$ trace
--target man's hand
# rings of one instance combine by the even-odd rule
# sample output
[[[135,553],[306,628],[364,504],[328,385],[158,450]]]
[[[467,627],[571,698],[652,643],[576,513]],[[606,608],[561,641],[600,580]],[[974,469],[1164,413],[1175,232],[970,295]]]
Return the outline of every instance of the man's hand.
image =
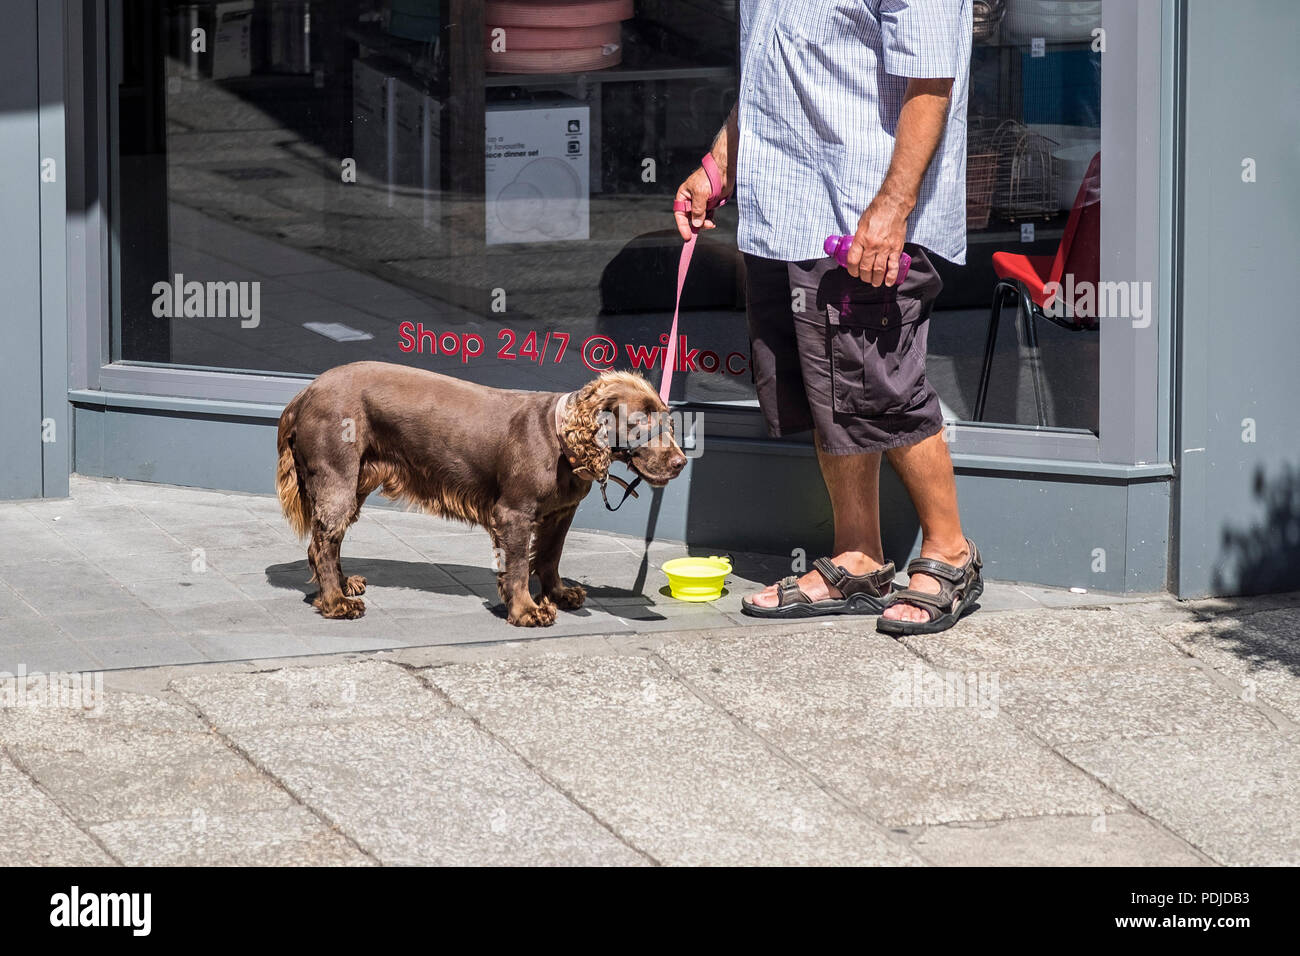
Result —
[[[673,210],[679,232],[684,241],[689,241],[693,235],[692,224],[697,230],[716,229],[716,224],[706,218],[706,207],[712,191],[710,180],[703,168],[699,167],[680,186],[675,196],[675,201],[690,202],[690,213]],[[721,188],[722,198],[728,198],[734,189],[735,159],[739,140],[738,104],[733,106],[726,122],[715,138],[710,151],[722,178]]]
[[[860,219],[847,256],[846,269],[853,276],[878,287],[882,285],[893,286],[897,280],[900,258],[907,232],[907,219],[915,203],[882,190],[875,198]]]
[[[679,232],[684,240],[689,240],[692,235],[692,224],[698,230],[716,229],[716,224],[706,217],[707,202],[711,195],[712,186],[708,176],[703,168],[699,167],[680,186],[675,196],[676,201],[689,201],[691,205],[691,212],[673,211]],[[723,176],[723,196],[728,196],[731,190],[724,167],[720,164],[719,169]]]
[[[908,81],[895,135],[895,146],[889,169],[879,191],[861,217],[851,246],[847,254],[847,272],[875,286],[893,286],[897,280],[900,256],[906,237],[907,219],[916,205],[921,182],[945,129],[952,85],[952,79],[913,79]]]

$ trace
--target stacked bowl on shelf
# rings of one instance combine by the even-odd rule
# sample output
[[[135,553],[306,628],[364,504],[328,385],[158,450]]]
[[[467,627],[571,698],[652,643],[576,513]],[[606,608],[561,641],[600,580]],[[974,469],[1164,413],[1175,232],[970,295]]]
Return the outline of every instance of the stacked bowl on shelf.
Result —
[[[1028,43],[1034,38],[1042,38],[1049,42],[1077,42],[1091,39],[1093,29],[1101,26],[1102,0],[1006,0],[1006,10],[1002,25],[1003,42]]]
[[[622,58],[621,21],[633,17],[633,0],[490,0],[486,5],[486,68],[492,72],[519,73],[567,73],[604,69],[618,64]]]

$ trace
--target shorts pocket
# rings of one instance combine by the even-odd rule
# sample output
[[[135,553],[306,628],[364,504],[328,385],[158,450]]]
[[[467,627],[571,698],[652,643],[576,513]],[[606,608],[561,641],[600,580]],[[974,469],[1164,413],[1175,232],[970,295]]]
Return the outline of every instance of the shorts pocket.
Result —
[[[831,368],[832,404],[834,413],[875,417],[903,411],[913,406],[924,385],[924,356],[918,356],[915,349],[918,322],[899,303],[894,289],[882,287],[878,289],[863,283],[864,291],[856,291],[837,302],[826,302],[828,347]]]

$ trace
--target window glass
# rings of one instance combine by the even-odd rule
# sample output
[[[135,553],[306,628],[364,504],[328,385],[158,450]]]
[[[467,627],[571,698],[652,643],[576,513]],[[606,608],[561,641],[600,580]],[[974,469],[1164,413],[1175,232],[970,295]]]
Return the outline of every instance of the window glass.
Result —
[[[359,358],[401,362],[501,387],[573,389],[602,367],[643,367],[656,380],[673,307],[680,244],[669,211],[677,185],[695,168],[730,109],[738,89],[735,0],[591,0],[607,22],[561,28],[509,21],[525,4],[449,0],[235,0],[193,3],[144,0],[112,4],[121,46],[113,52],[114,361],[305,376]],[[989,320],[998,278],[1042,285],[1059,257],[1080,281],[1095,280],[1097,188],[1080,190],[1100,149],[1100,54],[1093,49],[1100,2],[976,1],[967,166],[968,264],[962,268],[933,257],[945,283],[929,331],[928,372],[951,420],[972,420],[986,381],[985,420],[1096,430],[1098,337],[1091,319],[1047,316],[1040,302],[1006,285],[996,343],[985,375]],[[725,208],[697,249],[683,303],[681,355],[691,357],[673,396],[694,401],[753,404],[742,259],[735,247],[735,212]]]

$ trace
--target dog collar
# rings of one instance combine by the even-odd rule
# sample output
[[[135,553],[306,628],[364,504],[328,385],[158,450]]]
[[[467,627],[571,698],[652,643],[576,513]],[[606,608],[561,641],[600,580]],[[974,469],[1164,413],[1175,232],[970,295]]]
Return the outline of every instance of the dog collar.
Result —
[[[561,452],[567,459],[576,472],[580,467],[565,438],[565,422],[568,414],[571,401],[576,393],[570,392],[561,395],[557,401],[554,410],[554,427],[560,447]]]
[[[563,428],[570,401],[575,393],[571,392],[560,395],[554,408],[554,425],[557,436],[559,438],[562,448],[566,445]]]

